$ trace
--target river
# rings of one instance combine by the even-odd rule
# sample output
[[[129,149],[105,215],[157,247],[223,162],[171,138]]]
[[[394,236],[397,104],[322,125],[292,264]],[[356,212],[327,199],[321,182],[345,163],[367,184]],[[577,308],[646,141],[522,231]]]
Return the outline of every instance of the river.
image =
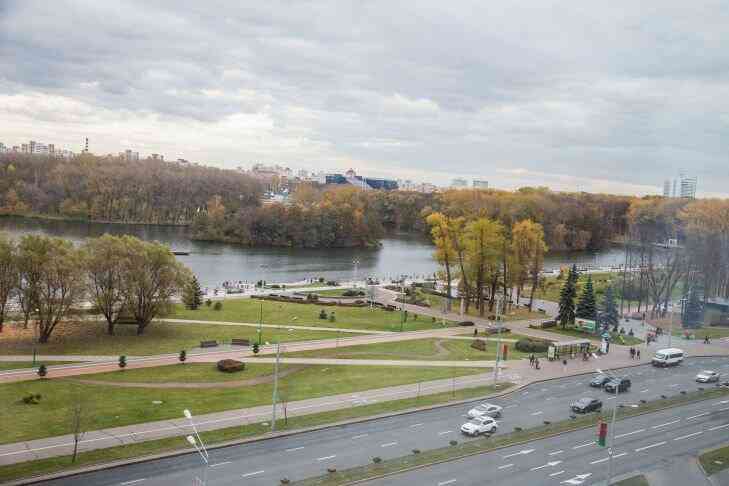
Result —
[[[190,240],[184,227],[93,223],[13,217],[0,217],[0,231],[15,239],[27,234],[43,234],[66,238],[79,243],[90,237],[100,236],[106,233],[115,235],[130,234],[145,240],[153,240],[168,244],[174,251],[190,252],[177,258],[195,273],[203,286],[214,287],[225,281],[242,281],[293,282],[317,277],[338,280],[373,276],[379,278],[395,277],[401,275],[430,275],[438,268],[432,258],[433,246],[427,239],[414,235],[396,234],[383,239],[381,247],[376,249],[324,249],[250,248],[230,244]],[[573,263],[582,264],[609,265],[622,263],[625,253],[619,248],[612,248],[595,253],[585,252],[550,253],[545,260],[545,268],[550,269]]]

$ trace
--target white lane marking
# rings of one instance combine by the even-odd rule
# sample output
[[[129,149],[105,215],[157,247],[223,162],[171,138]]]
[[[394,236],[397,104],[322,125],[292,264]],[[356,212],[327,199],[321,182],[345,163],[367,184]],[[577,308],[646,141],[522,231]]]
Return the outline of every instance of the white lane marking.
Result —
[[[649,391],[649,389],[643,389],[645,390],[641,390],[640,393],[645,393]]]
[[[673,384],[669,386],[671,387],[671,388],[680,386],[680,384]]]
[[[624,453],[618,454],[613,456],[613,460],[614,459],[627,455],[627,454],[625,451]]]
[[[331,456],[326,456],[318,458],[317,457],[317,461],[322,461],[334,458],[337,456],[335,455],[329,455]]]
[[[696,418],[710,414],[708,413],[710,412],[705,412],[693,416],[687,417],[686,420],[690,420]]]
[[[451,479],[446,481],[440,482],[439,481],[438,486],[443,486],[457,482],[456,481],[456,479]]]
[[[638,452],[646,450],[652,448],[664,445],[665,443],[666,445],[666,441],[662,441],[651,445],[635,449],[635,452]]]
[[[146,478],[142,478],[142,479],[133,480],[125,482],[119,483],[122,485],[129,485],[144,481],[146,480]]]
[[[252,473],[243,474],[242,477],[244,478],[252,476],[261,474],[265,472],[264,470],[258,470],[260,471],[250,472]]]
[[[537,411],[539,412],[535,412],[530,415],[534,416],[537,416],[543,414],[543,411]]]
[[[292,452],[304,449],[305,447],[303,446],[299,446],[301,447],[290,448],[285,450],[285,452]]]
[[[717,403],[721,404],[725,404],[729,403],[729,400],[724,400]]]
[[[362,435],[357,435],[352,437],[352,440],[354,440],[368,436],[368,434],[360,434]]]
[[[454,432],[451,430],[447,430],[449,431],[443,431],[438,433],[439,437],[440,436]]]
[[[503,409],[516,407],[519,405],[515,404],[509,404],[511,405],[508,405],[502,408],[505,408]]]
[[[677,419],[677,420],[653,426],[652,429],[654,429],[669,425],[674,424],[680,422],[680,419]]]
[[[574,446],[573,449],[575,449],[575,450],[580,448],[590,446],[595,444],[592,442],[587,442],[589,443],[585,443],[578,446]]]
[[[391,443],[386,443],[381,445],[381,447],[390,447],[398,444],[396,443],[398,442],[389,442]]]
[[[699,432],[694,433],[678,437],[673,440],[675,441],[681,440],[697,436],[703,433],[703,431],[699,431]]]
[[[535,450],[533,449],[525,449],[527,450],[522,450],[518,452],[503,456],[504,459],[509,458],[514,456],[523,455],[529,454]]]
[[[592,465],[604,462],[609,460],[609,457],[608,457],[606,458],[605,458],[593,461],[588,464]]]
[[[408,427],[413,428],[419,427],[425,425],[422,423],[416,423],[418,424],[413,424]]]
[[[226,461],[224,462],[213,464],[210,465],[211,469],[213,467],[223,466],[221,465],[231,464],[232,462],[230,461]]]
[[[645,431],[645,429],[637,429],[637,430],[627,433],[621,434],[614,437],[616,438],[620,438],[628,436],[639,433]]]
[[[729,424],[726,424],[724,425],[712,427],[707,430],[711,431],[718,430],[727,427],[729,427]]]
[[[552,477],[557,476],[564,473],[565,471],[566,470],[562,470],[557,472],[549,474],[549,477]]]
[[[558,461],[551,461],[543,465],[534,467],[530,469],[530,471],[534,471],[549,467],[553,467],[563,462],[560,460],[556,460]]]
[[[510,464],[503,465],[498,467],[498,469],[504,469],[514,466],[514,464],[512,463]]]
[[[586,479],[592,475],[592,473],[584,473],[586,474],[581,474],[567,480],[561,482],[560,484],[580,485],[580,484],[584,483]]]
[[[609,400],[616,399],[616,397],[614,396],[610,396],[612,397],[609,397],[605,400]]]
[[[557,450],[559,451],[555,451],[548,454],[549,455],[551,456],[559,454],[565,452],[562,450]]]

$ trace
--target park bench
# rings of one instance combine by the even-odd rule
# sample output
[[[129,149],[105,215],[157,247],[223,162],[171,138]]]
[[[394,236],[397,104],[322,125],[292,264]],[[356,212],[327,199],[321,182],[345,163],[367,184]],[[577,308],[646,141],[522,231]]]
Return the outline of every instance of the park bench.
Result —
[[[242,346],[250,346],[250,340],[246,339],[232,338],[231,343],[231,345]]]
[[[200,348],[216,347],[218,346],[218,342],[215,340],[208,340],[204,341],[201,341],[200,344]]]

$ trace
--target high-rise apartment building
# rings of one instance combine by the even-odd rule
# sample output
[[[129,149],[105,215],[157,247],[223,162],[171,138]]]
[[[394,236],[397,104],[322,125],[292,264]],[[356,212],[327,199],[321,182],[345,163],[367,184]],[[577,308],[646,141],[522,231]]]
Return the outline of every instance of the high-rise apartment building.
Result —
[[[488,181],[484,180],[479,180],[475,179],[472,181],[472,185],[474,189],[488,189]]]
[[[468,186],[468,182],[466,179],[460,178],[453,178],[451,182],[451,187],[456,188],[464,188]]]

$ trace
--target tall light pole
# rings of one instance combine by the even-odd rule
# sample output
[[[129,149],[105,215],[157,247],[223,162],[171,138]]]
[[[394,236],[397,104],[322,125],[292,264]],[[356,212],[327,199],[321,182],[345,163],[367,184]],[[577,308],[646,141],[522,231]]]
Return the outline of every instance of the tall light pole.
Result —
[[[402,277],[401,278],[401,318],[400,331],[402,332],[404,327],[404,323],[405,309],[404,304],[405,306],[405,293],[404,288],[405,280],[404,276]]]
[[[188,420],[193,430],[195,436],[188,436],[187,439],[198,451],[207,464],[209,458],[207,450],[201,438],[193,420],[191,412],[187,409],[183,410],[183,414]],[[195,442],[195,437],[199,443],[200,450]]]
[[[496,302],[496,313],[495,315],[497,323],[497,333],[496,356],[496,360],[494,370],[494,385],[496,385],[498,380],[499,374],[499,369],[501,354],[501,328],[502,330],[500,315],[500,305],[502,301],[498,296]]]
[[[35,366],[37,362],[37,351],[38,335],[38,331],[40,316],[40,311],[37,307],[35,310],[36,317],[34,327],[33,352],[32,365]]]
[[[358,259],[354,259],[352,262],[354,266],[354,278],[353,287],[357,289],[358,270],[358,266],[360,262]]]
[[[258,334],[258,345],[260,346],[262,343],[262,328],[263,308],[263,303],[261,300],[260,305],[259,319]]]
[[[276,357],[274,369],[274,379],[272,397],[272,419],[271,430],[274,431],[276,430],[276,409],[278,397],[278,377],[279,373],[280,351],[280,344],[278,341],[276,344]]]
[[[208,457],[206,452],[204,452],[205,450],[198,446],[198,443],[193,435],[188,435],[187,437],[186,435],[186,439],[190,445],[192,445],[199,454],[206,465],[208,464]]]

